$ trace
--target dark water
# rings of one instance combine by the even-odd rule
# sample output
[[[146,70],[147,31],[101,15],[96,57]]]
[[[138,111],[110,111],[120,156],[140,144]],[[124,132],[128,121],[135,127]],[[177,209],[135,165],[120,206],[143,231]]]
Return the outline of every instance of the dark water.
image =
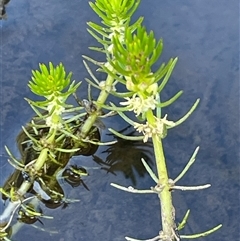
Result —
[[[179,185],[194,185],[211,183],[212,187],[208,190],[196,192],[174,192],[173,196],[176,209],[177,221],[180,221],[187,209],[191,208],[191,214],[184,234],[204,231],[220,223],[224,226],[217,233],[198,240],[220,241],[239,240],[240,207],[239,192],[240,188],[239,167],[239,24],[238,0],[232,0],[230,5],[228,0],[185,0],[165,1],[143,0],[136,15],[145,16],[145,24],[149,30],[154,30],[157,38],[163,38],[165,47],[161,60],[166,61],[171,57],[179,56],[179,60],[172,77],[162,96],[165,100],[182,88],[185,94],[177,103],[166,110],[170,119],[178,120],[198,97],[202,99],[197,110],[186,123],[170,131],[164,145],[171,177],[175,178],[182,169],[196,146],[200,145],[200,152],[195,164]],[[90,55],[96,59],[101,57],[86,48],[90,45],[94,46],[95,42],[86,30],[86,21],[99,21],[88,5],[88,1],[79,0],[25,1],[16,1],[12,0],[7,8],[8,20],[1,22],[1,53],[0,57],[1,79],[1,136],[0,151],[4,154],[4,144],[8,145],[17,156],[15,138],[24,124],[32,117],[33,112],[22,98],[35,98],[30,92],[26,85],[31,76],[31,70],[38,68],[38,63],[51,61],[55,64],[63,62],[68,71],[72,71],[76,80],[84,80],[88,75],[82,64],[81,54]],[[126,178],[122,172],[116,172],[116,176],[101,169],[89,169],[90,175],[85,181],[90,190],[88,191],[82,187],[72,189],[64,183],[68,198],[81,199],[80,203],[71,205],[65,209],[45,210],[45,215],[54,215],[54,221],[43,221],[46,229],[59,231],[58,235],[40,231],[30,226],[22,228],[14,240],[51,240],[56,241],[79,240],[124,240],[124,235],[145,239],[156,236],[160,228],[158,199],[155,195],[142,196],[125,193],[113,188],[108,184],[115,182],[126,186],[133,185],[131,178]],[[154,184],[147,174],[140,178],[135,169],[136,187],[145,189]],[[99,167],[91,158],[76,157],[71,162],[90,167]],[[12,170],[5,158],[1,158],[1,184]],[[116,118],[105,122],[106,126],[114,122],[117,130],[126,126],[120,119]],[[121,147],[117,156],[124,154],[132,162],[132,150]],[[84,82],[78,93],[81,98],[86,98],[86,85]],[[106,154],[102,153],[105,149],[101,147],[96,154],[106,160]],[[107,139],[105,130],[102,136]]]

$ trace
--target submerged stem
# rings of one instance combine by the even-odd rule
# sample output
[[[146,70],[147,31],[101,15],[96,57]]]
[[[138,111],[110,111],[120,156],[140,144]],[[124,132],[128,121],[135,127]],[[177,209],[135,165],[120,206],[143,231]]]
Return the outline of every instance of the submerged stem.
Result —
[[[97,106],[97,110],[89,115],[87,119],[84,123],[81,129],[81,133],[80,135],[82,139],[84,139],[86,138],[88,133],[92,127],[95,123],[98,117],[99,117],[99,113],[101,112],[101,104],[102,106],[105,102],[112,88],[112,85],[114,81],[114,77],[113,79],[109,74],[106,80],[105,87],[106,88],[102,89],[96,102]]]

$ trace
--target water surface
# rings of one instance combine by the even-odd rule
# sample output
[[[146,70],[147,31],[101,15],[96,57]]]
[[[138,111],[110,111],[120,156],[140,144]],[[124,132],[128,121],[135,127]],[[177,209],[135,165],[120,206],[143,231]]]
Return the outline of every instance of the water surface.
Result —
[[[164,50],[161,61],[166,61],[171,57],[179,56],[179,60],[172,77],[162,96],[163,100],[169,98],[180,89],[184,89],[184,96],[173,106],[165,110],[171,120],[176,120],[182,116],[197,98],[201,98],[201,103],[197,110],[186,123],[170,131],[168,137],[164,140],[164,144],[170,175],[173,179],[181,171],[196,146],[200,145],[200,151],[196,163],[179,185],[194,185],[211,183],[212,187],[208,190],[196,192],[183,192],[175,191],[173,195],[176,208],[177,221],[180,221],[187,209],[191,208],[191,215],[184,233],[202,232],[222,222],[223,228],[213,235],[198,240],[225,241],[239,239],[239,213],[240,209],[239,200],[239,54],[239,23],[238,0],[232,0],[230,5],[228,0],[187,0],[163,1],[143,0],[135,16],[144,16],[147,28],[155,31],[156,37],[164,39]],[[33,112],[23,98],[35,98],[26,85],[31,76],[31,70],[38,68],[38,63],[47,63],[51,61],[55,64],[63,62],[67,70],[73,72],[73,76],[77,81],[84,80],[88,75],[82,64],[81,54],[89,55],[99,60],[102,56],[87,49],[89,45],[94,46],[95,42],[86,30],[86,21],[99,21],[88,5],[88,1],[79,0],[25,1],[10,1],[7,8],[8,20],[1,22],[1,73],[0,77],[1,95],[1,117],[0,126],[1,130],[0,147],[1,153],[5,154],[4,145],[8,145],[14,153],[18,155],[15,139],[21,128],[32,116]],[[127,186],[134,185],[139,188],[148,188],[155,184],[146,174],[142,177],[134,170],[136,180],[135,184],[120,171],[116,171],[117,176],[100,169],[89,169],[90,175],[86,180],[90,192],[82,187],[72,189],[64,183],[68,197],[80,199],[80,203],[71,205],[65,209],[45,210],[46,214],[54,216],[54,221],[43,221],[46,229],[58,231],[58,234],[50,234],[29,226],[23,228],[14,238],[19,241],[28,240],[40,241],[45,239],[50,241],[85,240],[124,240],[124,235],[145,239],[155,236],[160,229],[159,204],[156,196],[134,195],[117,190],[110,186],[111,181]],[[0,160],[1,184],[13,169],[6,162],[3,156]],[[91,167],[99,167],[90,157],[76,157],[71,162]],[[127,126],[118,117],[105,122],[106,126],[114,122],[116,130]],[[86,83],[83,83],[77,94],[82,98],[86,98]],[[107,156],[104,148],[100,148],[96,154],[104,160]],[[121,152],[126,153],[131,151],[121,146]],[[107,131],[103,130],[103,138],[107,139]]]

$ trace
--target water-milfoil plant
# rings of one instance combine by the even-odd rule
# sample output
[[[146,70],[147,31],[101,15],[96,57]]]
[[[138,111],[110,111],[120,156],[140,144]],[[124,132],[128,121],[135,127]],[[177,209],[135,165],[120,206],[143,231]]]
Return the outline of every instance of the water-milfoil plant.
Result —
[[[199,186],[181,187],[176,185],[179,176],[174,181],[169,178],[163,148],[162,141],[167,135],[167,130],[180,124],[187,119],[196,108],[199,102],[198,98],[186,115],[176,121],[168,120],[166,115],[162,116],[162,108],[171,104],[179,98],[183,91],[179,92],[167,101],[161,102],[161,93],[166,85],[177,61],[177,58],[169,60],[167,64],[162,64],[154,73],[152,68],[161,55],[163,45],[162,40],[156,41],[153,32],[147,33],[146,29],[139,23],[135,32],[131,27],[125,27],[124,36],[117,34],[113,36],[111,56],[109,55],[108,62],[112,68],[103,68],[108,74],[115,77],[120,83],[124,84],[129,92],[121,93],[112,93],[118,96],[124,97],[126,101],[121,101],[119,104],[126,107],[116,106],[112,104],[111,107],[104,106],[104,107],[118,112],[129,124],[133,125],[136,130],[143,134],[140,137],[145,143],[150,137],[153,142],[157,171],[157,175],[155,175],[145,161],[142,160],[152,178],[156,182],[156,186],[150,190],[150,193],[156,193],[160,200],[162,223],[162,229],[159,233],[153,240],[181,240],[178,231],[183,227],[178,227],[175,222],[175,210],[172,203],[172,197],[171,190],[175,189],[188,190],[197,190],[210,187],[209,184]],[[137,117],[134,121],[130,119],[123,113],[126,111],[133,111]],[[191,236],[200,237],[210,233],[221,227],[219,224],[217,227],[203,233]],[[137,192],[132,188],[124,189],[123,187],[113,184],[115,187],[132,192]],[[115,134],[127,139],[128,137],[120,134],[110,129]],[[190,165],[181,172],[181,178],[186,172]],[[189,162],[195,159],[197,150]],[[149,193],[148,191],[138,191],[140,193]],[[130,241],[135,239],[127,238]],[[134,137],[130,139],[140,139]]]
[[[21,209],[29,214],[29,210],[24,207],[23,200],[30,201],[25,198],[25,194],[32,188],[37,194],[37,196],[47,204],[51,203],[60,204],[66,202],[70,202],[65,197],[62,189],[57,180],[57,175],[67,164],[72,155],[90,155],[93,148],[96,152],[95,144],[91,142],[98,143],[100,139],[100,135],[98,129],[92,126],[89,131],[88,140],[82,139],[79,133],[84,120],[80,119],[86,117],[87,113],[81,105],[76,107],[66,104],[67,98],[74,93],[75,93],[80,83],[75,84],[75,81],[71,81],[71,73],[66,75],[64,67],[61,63],[55,67],[51,62],[48,66],[40,63],[40,71],[36,70],[32,72],[33,76],[31,81],[29,81],[29,86],[33,93],[45,98],[43,101],[34,101],[26,99],[37,115],[23,129],[18,138],[20,142],[18,146],[23,159],[16,159],[6,146],[6,150],[10,157],[9,162],[16,170],[5,183],[0,190],[6,199],[9,199],[9,203],[0,217],[1,226],[0,231],[6,241],[7,237],[5,234],[7,229],[10,225],[13,215]],[[38,211],[31,212],[32,219],[39,216]],[[24,216],[21,211],[21,222]],[[46,217],[44,214],[40,217]],[[77,109],[78,113],[74,113]]]
[[[72,166],[64,170],[71,157],[75,155],[92,155],[96,150],[98,145],[110,144],[100,142],[100,134],[97,124],[98,119],[118,113],[124,120],[134,127],[139,134],[138,136],[126,136],[115,131],[113,126],[108,129],[117,136],[129,140],[142,140],[144,145],[148,141],[152,140],[157,172],[155,174],[145,160],[141,159],[144,166],[156,185],[148,190],[141,190],[131,187],[124,187],[117,184],[111,184],[115,187],[131,193],[152,194],[157,194],[160,202],[161,227],[155,237],[147,240],[176,241],[185,238],[195,238],[205,236],[217,230],[221,225],[200,234],[186,235],[179,234],[186,224],[189,214],[188,210],[180,223],[176,225],[175,209],[172,202],[172,190],[198,190],[208,188],[211,184],[206,184],[198,186],[178,186],[177,182],[184,176],[194,162],[199,148],[197,147],[184,168],[174,180],[169,177],[162,141],[168,135],[168,130],[177,126],[185,121],[197,107],[199,100],[198,98],[186,114],[178,120],[173,120],[167,114],[163,115],[162,109],[172,104],[184,93],[179,91],[167,101],[161,102],[161,94],[167,83],[177,62],[177,58],[173,58],[155,68],[163,49],[163,39],[156,40],[153,31],[148,32],[142,24],[143,18],[139,18],[132,25],[131,18],[140,3],[140,0],[98,0],[90,2],[90,6],[102,20],[101,24],[90,22],[88,32],[97,40],[101,47],[89,47],[95,51],[102,52],[106,57],[104,61],[100,62],[84,55],[84,64],[92,79],[85,78],[89,85],[89,99],[79,100],[79,107],[67,104],[68,96],[75,95],[80,83],[71,82],[72,73],[66,74],[63,64],[55,66],[51,63],[47,66],[43,64],[39,65],[39,70],[32,71],[32,78],[28,84],[31,91],[44,99],[40,101],[26,99],[36,114],[19,135],[19,150],[23,159],[16,159],[6,146],[6,150],[10,157],[9,162],[16,170],[0,190],[5,200],[9,200],[8,205],[0,216],[0,240],[9,240],[9,229],[16,212],[23,221],[27,215],[34,221],[40,218],[50,218],[37,209],[36,199],[41,199],[48,207],[54,203],[56,208],[64,202],[74,202],[78,200],[67,200],[57,178],[59,173],[63,173],[65,179],[71,174],[80,177],[87,174],[84,169]],[[94,75],[87,61],[98,66],[98,70],[106,74],[106,79],[101,81]],[[96,100],[91,100],[91,87],[94,87],[100,91]],[[107,103],[107,98],[111,94],[117,98],[117,103]],[[26,193],[32,188],[38,195],[26,197]],[[125,86],[125,92],[117,91],[117,85]],[[129,118],[128,111],[135,114],[134,118]],[[77,184],[71,181],[71,185],[78,185],[83,182],[79,179]],[[126,237],[127,240],[140,240],[132,238]],[[102,108],[110,111],[104,114]]]

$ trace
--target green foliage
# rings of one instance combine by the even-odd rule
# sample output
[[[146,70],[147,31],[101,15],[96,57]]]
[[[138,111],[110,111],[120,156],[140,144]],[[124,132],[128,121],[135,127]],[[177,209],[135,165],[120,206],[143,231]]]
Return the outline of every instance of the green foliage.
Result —
[[[103,52],[108,55],[112,56],[112,43],[114,35],[118,37],[122,43],[124,40],[124,35],[125,29],[129,28],[132,32],[140,25],[144,18],[140,18],[134,23],[131,26],[129,25],[131,17],[137,8],[141,0],[134,1],[136,0],[116,0],[112,1],[106,0],[98,0],[94,3],[89,3],[91,7],[97,14],[102,20],[102,25],[91,22],[86,23],[92,28],[87,30],[104,48],[94,47],[89,47],[93,50]]]
[[[31,82],[30,80],[28,85],[32,92],[36,94],[37,95],[46,97],[48,96],[61,94],[59,93],[64,90],[69,84],[71,79],[72,73],[66,74],[64,67],[61,63],[55,67],[53,65],[50,61],[49,63],[49,68],[47,68],[47,66],[43,64],[39,64],[40,70],[40,71],[36,70],[34,71],[33,69],[32,74],[33,76]]]
[[[124,39],[125,39],[124,43],[121,42],[117,35],[113,37],[113,51],[114,59],[109,61],[114,68],[117,72],[125,77],[126,81],[126,86],[129,91],[136,93],[140,93],[144,96],[155,95],[157,92],[157,82],[166,72],[168,68],[161,67],[160,70],[161,75],[159,75],[159,69],[155,75],[152,71],[153,64],[157,61],[161,54],[163,46],[162,39],[157,42],[152,31],[148,34],[144,26],[138,26],[137,33],[132,34],[131,30],[128,28],[125,33]]]
[[[121,25],[126,22],[129,22],[130,18],[137,8],[139,6],[140,0],[110,0],[112,1],[106,0],[96,0],[95,4],[91,2],[89,3],[91,7],[102,20],[105,25],[111,28],[118,25]]]
[[[55,67],[50,61],[48,67],[44,64],[39,64],[40,70],[41,71],[35,70],[32,71],[32,80],[30,80],[28,85],[31,91],[35,94],[41,96],[46,99],[42,101],[35,101],[27,100],[32,107],[35,111],[38,116],[43,117],[41,113],[34,107],[37,107],[49,111],[50,116],[45,116],[44,118],[49,117],[46,121],[49,126],[62,127],[61,123],[62,119],[60,115],[66,110],[67,106],[69,112],[69,107],[65,103],[67,99],[71,94],[75,93],[80,84],[80,83],[75,84],[75,80],[71,82],[71,78],[72,74],[71,72],[67,75],[64,67],[62,63],[61,63]],[[66,90],[67,86],[69,88]]]
[[[195,238],[203,236],[217,230],[221,225],[207,232],[190,236],[179,235],[177,231],[183,228],[187,221],[189,212],[177,228],[175,221],[175,213],[170,190],[176,189],[187,190],[196,190],[208,188],[209,184],[198,186],[177,186],[176,182],[182,178],[193,163],[198,151],[198,147],[194,152],[188,163],[178,177],[173,180],[169,178],[161,139],[166,138],[168,129],[175,127],[187,119],[197,106],[200,100],[197,100],[185,116],[174,122],[167,119],[167,115],[162,116],[161,109],[177,100],[182,93],[182,90],[162,104],[160,96],[169,79],[176,64],[178,58],[170,59],[167,64],[163,63],[155,72],[153,67],[157,62],[163,50],[163,39],[156,40],[153,31],[148,32],[141,24],[144,18],[140,18],[130,26],[131,17],[139,5],[140,0],[96,0],[95,3],[89,2],[90,6],[102,20],[102,25],[90,22],[88,31],[103,47],[92,47],[93,50],[103,52],[106,56],[106,61],[101,63],[85,56],[85,59],[97,65],[100,71],[106,72],[106,80],[100,82],[94,75],[85,61],[84,63],[94,82],[87,79],[88,83],[101,91],[96,101],[91,101],[91,87],[88,92],[89,100],[78,100],[75,93],[80,84],[71,81],[72,73],[67,74],[62,63],[55,66],[50,62],[48,66],[39,63],[39,70],[32,70],[32,78],[28,84],[31,91],[45,99],[41,101],[27,100],[37,115],[28,124],[19,135],[19,150],[22,156],[22,160],[17,160],[6,146],[6,150],[10,157],[9,163],[16,169],[16,175],[10,176],[11,184],[17,183],[18,177],[24,173],[27,177],[17,186],[9,186],[8,181],[0,191],[9,201],[10,205],[4,217],[8,217],[7,223],[0,223],[0,240],[8,240],[6,231],[9,226],[16,211],[20,209],[22,221],[29,217],[33,220],[44,217],[48,219],[29,200],[36,196],[24,197],[36,181],[39,185],[38,196],[43,201],[42,193],[48,196],[51,204],[61,205],[66,199],[63,190],[57,180],[57,174],[62,171],[66,178],[72,178],[69,182],[73,185],[82,183],[81,177],[89,175],[84,168],[73,166],[64,170],[71,157],[75,155],[93,155],[99,146],[107,143],[100,143],[100,132],[97,126],[99,117],[105,117],[117,113],[138,132],[143,135],[127,137],[109,129],[115,134],[123,138],[131,140],[141,140],[145,143],[149,138],[152,140],[156,164],[157,174],[153,172],[146,162],[142,159],[143,165],[157,185],[149,190],[140,190],[130,187],[126,188],[116,184],[112,185],[124,191],[136,193],[154,193],[158,195],[161,209],[162,221],[162,229],[152,240],[174,241],[189,237]],[[112,104],[105,104],[109,94],[120,97],[119,106]],[[67,98],[73,94],[81,106],[75,107],[66,103]],[[127,88],[126,92],[117,92],[115,87],[119,82]],[[134,120],[130,119],[124,112],[130,111],[135,114]],[[102,108],[112,110],[108,113],[103,115]],[[72,117],[63,117],[67,113],[72,113]],[[127,240],[138,240],[126,237]],[[75,115],[76,110],[81,112]]]

